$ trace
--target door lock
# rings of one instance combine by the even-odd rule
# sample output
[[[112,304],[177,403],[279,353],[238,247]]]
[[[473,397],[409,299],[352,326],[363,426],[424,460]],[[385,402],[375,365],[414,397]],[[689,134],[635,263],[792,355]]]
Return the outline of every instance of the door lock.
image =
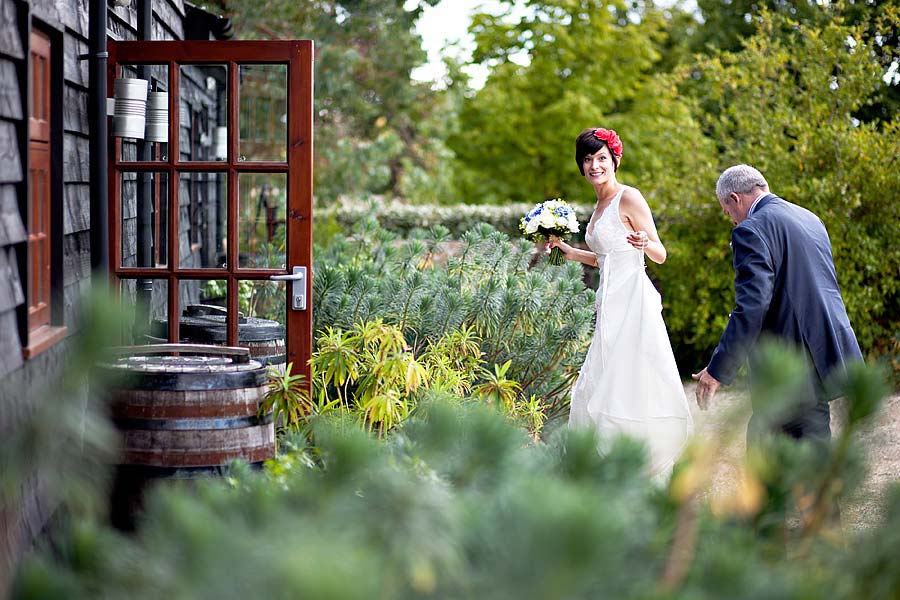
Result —
[[[270,276],[269,279],[275,281],[291,281],[291,310],[306,310],[307,306],[307,267],[303,266],[295,266],[292,270],[292,274]]]

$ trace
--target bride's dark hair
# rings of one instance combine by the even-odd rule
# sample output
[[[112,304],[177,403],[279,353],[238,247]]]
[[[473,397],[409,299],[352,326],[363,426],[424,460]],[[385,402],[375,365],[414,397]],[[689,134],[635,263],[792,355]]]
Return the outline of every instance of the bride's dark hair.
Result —
[[[589,128],[582,131],[576,139],[576,162],[580,171],[582,176],[584,175],[583,164],[584,158],[588,155],[593,154],[606,146],[614,163],[614,170],[617,171],[620,162],[620,158],[613,151],[605,140],[598,139],[594,134],[599,128]]]

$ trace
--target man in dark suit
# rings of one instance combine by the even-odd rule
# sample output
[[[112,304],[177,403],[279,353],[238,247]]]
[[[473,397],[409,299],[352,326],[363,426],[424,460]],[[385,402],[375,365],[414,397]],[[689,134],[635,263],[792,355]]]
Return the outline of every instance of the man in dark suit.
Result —
[[[730,384],[761,334],[770,334],[794,346],[809,357],[813,373],[805,398],[799,399],[793,412],[779,425],[781,431],[795,438],[830,439],[830,414],[828,402],[834,397],[827,388],[827,381],[849,361],[861,360],[862,356],[839,290],[828,234],[821,220],[811,212],[770,193],[767,182],[759,171],[747,165],[736,165],[724,171],[717,182],[716,193],[723,211],[734,223],[731,239],[735,277],[736,303],[720,341],[707,367],[693,377],[697,381],[696,400],[704,411],[720,384]]]

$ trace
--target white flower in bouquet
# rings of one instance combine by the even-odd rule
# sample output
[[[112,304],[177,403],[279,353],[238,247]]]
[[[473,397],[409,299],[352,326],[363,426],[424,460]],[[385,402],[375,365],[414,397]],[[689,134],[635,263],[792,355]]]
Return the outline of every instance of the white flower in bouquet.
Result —
[[[570,233],[575,233],[579,231],[579,224],[574,209],[562,199],[556,198],[535,205],[520,221],[520,229],[527,239],[534,241],[546,240],[549,236],[553,235],[563,239]],[[550,253],[550,263],[554,265],[560,265],[564,263],[565,259],[560,249],[555,247]]]

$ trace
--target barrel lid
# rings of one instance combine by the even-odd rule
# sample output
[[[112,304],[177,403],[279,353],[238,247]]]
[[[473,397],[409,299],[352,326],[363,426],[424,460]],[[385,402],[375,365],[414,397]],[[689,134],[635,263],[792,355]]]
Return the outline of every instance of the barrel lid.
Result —
[[[233,389],[266,385],[266,371],[261,363],[254,360],[244,363],[237,362],[230,357],[222,356],[125,356],[99,366],[106,371],[125,387],[132,389],[171,390],[200,390]]]
[[[227,340],[227,324],[225,311],[219,306],[201,305],[188,305],[180,318],[180,336],[184,341],[222,343]],[[238,319],[238,342],[261,342],[284,338],[284,326],[276,321],[255,317],[246,317],[239,314]],[[167,331],[167,320],[157,318],[154,322],[154,331],[158,335]]]
[[[125,356],[104,364],[105,368],[117,369],[135,372],[167,372],[190,373],[213,373],[245,371],[261,368],[261,364],[253,360],[246,363],[237,363],[231,357],[221,356]]]

